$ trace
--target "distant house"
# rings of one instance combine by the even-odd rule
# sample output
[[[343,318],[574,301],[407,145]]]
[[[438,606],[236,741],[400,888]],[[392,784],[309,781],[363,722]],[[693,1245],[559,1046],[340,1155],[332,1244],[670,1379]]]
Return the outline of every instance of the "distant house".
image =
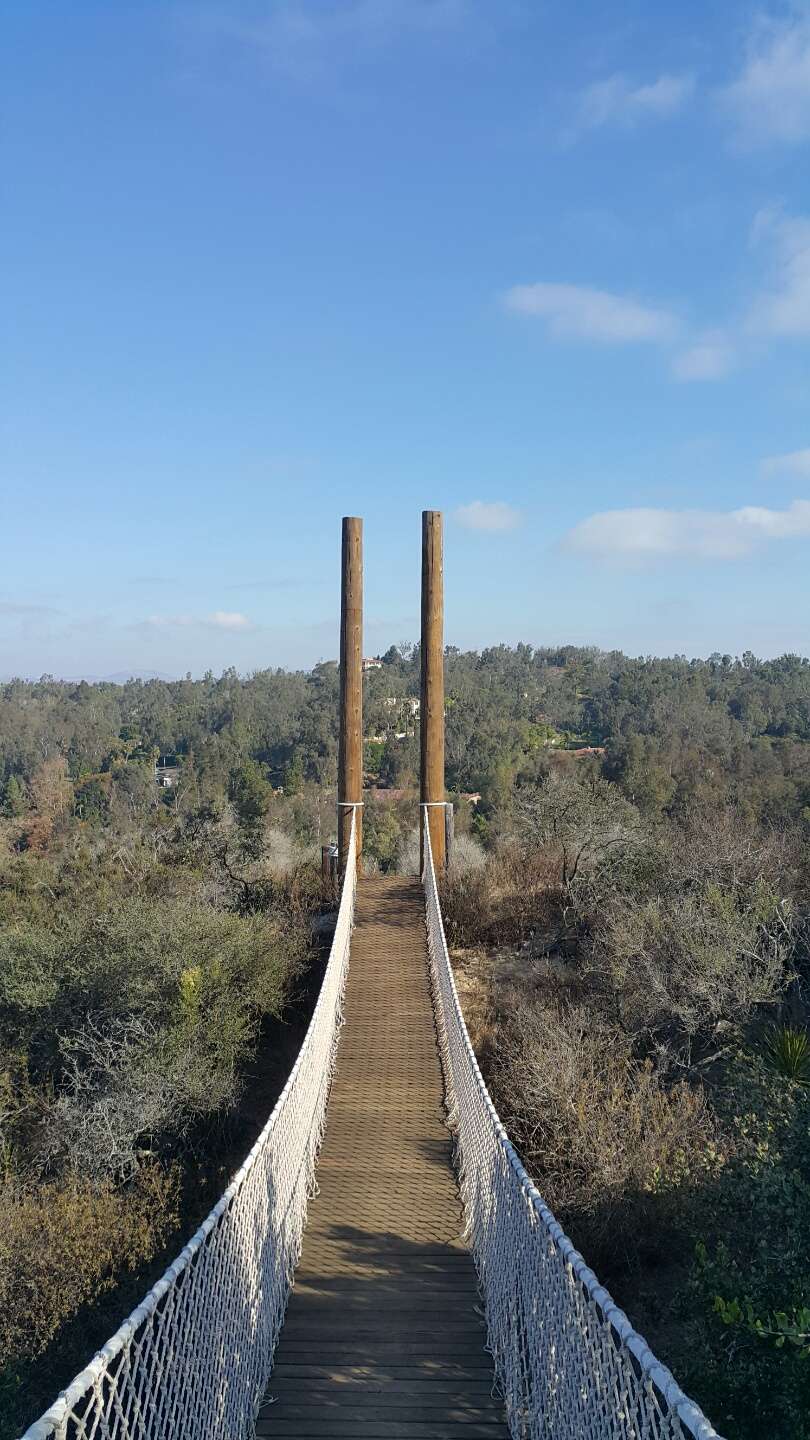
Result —
[[[411,697],[400,698],[400,697],[389,696],[384,699],[383,703],[386,708],[390,710],[398,710],[413,717],[419,714],[420,708],[420,702],[419,698]]]
[[[382,669],[382,660],[378,657],[373,657],[371,658],[363,658],[362,663],[362,671],[365,673],[372,670]]]
[[[420,699],[413,697],[389,697],[384,698],[383,704],[391,714],[391,722],[399,727],[394,732],[396,739],[402,739],[409,738],[413,733],[414,722],[418,719],[420,711]]]
[[[177,784],[180,775],[180,771],[179,767],[156,767],[156,778],[158,785],[162,788],[171,788]]]

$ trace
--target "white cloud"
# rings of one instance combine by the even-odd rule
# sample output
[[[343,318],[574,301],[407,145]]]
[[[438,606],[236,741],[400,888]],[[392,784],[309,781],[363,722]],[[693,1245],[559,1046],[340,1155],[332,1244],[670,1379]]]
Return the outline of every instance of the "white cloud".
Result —
[[[206,623],[215,628],[230,630],[243,630],[252,628],[252,622],[240,612],[216,611],[206,618]]]
[[[736,359],[735,349],[722,331],[710,331],[700,337],[686,349],[675,356],[672,367],[674,377],[681,381],[708,381],[724,378],[733,367]]]
[[[765,458],[762,462],[761,468],[765,474],[785,474],[796,475],[810,479],[810,448]]]
[[[810,139],[810,12],[803,8],[784,19],[759,16],[749,36],[746,60],[741,72],[734,82],[720,92],[721,102],[734,121],[740,138],[744,143],[756,145],[768,142],[798,143]]]
[[[780,336],[801,336],[810,334],[810,219],[803,217],[790,217],[773,210],[760,212],[755,218],[753,233],[754,244],[769,244],[772,254],[772,281],[754,303],[748,318],[748,328],[758,333]]]
[[[666,309],[648,306],[634,299],[579,285],[543,282],[512,287],[505,296],[506,307],[513,311],[546,319],[552,334],[558,337],[588,339],[606,343],[644,342],[665,340],[673,337],[677,329],[676,318]]]
[[[520,521],[520,512],[506,502],[484,502],[477,500],[467,505],[458,507],[455,512],[455,517],[464,528],[489,532],[502,532],[516,528]]]
[[[216,611],[208,615],[200,616],[185,614],[164,616],[158,615],[150,616],[146,622],[150,627],[163,629],[195,627],[231,631],[248,631],[258,628],[241,612]]]
[[[578,113],[573,129],[575,133],[609,124],[617,124],[630,127],[646,119],[660,119],[677,112],[690,97],[694,89],[694,77],[687,75],[662,75],[651,83],[633,86],[624,75],[617,73],[586,88],[580,95]]]
[[[810,501],[796,500],[783,511],[750,505],[728,512],[642,508],[608,511],[592,515],[578,524],[566,537],[566,547],[585,553],[630,562],[682,556],[709,560],[733,560],[745,557],[764,541],[810,537]]]

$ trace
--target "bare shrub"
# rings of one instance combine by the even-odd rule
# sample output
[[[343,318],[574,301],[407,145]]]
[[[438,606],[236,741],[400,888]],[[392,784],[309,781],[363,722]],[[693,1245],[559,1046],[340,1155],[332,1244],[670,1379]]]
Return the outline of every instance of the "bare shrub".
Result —
[[[732,816],[721,814],[710,820],[700,815],[674,833],[669,829],[656,833],[625,862],[597,870],[575,886],[575,899],[587,929],[582,948],[582,964],[602,991],[610,1013],[633,1033],[690,1037],[714,1030],[719,1023],[744,1024],[757,1007],[773,1003],[791,981],[795,953],[802,927],[785,892],[785,868],[791,859],[779,835],[753,836]]]
[[[471,835],[455,833],[452,843],[449,858],[448,872],[451,878],[458,879],[472,872],[483,870],[487,863],[487,856],[481,845]],[[420,863],[420,836],[418,828],[414,827],[401,840],[395,865],[396,873],[403,875],[418,875]]]
[[[440,882],[442,912],[449,943],[453,946],[466,946],[485,941],[490,937],[493,915],[493,899],[488,869],[446,874]]]
[[[740,905],[735,898],[711,885],[696,893],[652,898],[635,904],[622,897],[594,925],[592,962],[600,978],[609,984],[620,1020],[632,1033],[674,1031],[689,1037],[714,1029],[719,1022],[744,1022],[757,1006],[773,1002],[788,983],[788,963],[792,950],[792,917],[789,909],[761,887]]]
[[[402,875],[418,875],[420,866],[420,837],[418,827],[413,827],[402,838],[396,860],[396,873]]]
[[[564,770],[553,770],[541,785],[525,787],[518,791],[513,802],[512,817],[518,842],[525,852],[542,848],[558,857],[560,888],[564,889],[573,883],[581,869],[598,863],[612,852],[625,850],[632,846],[640,832],[640,817],[635,809],[610,782],[596,777],[585,778]]]
[[[482,867],[475,858],[472,868],[455,869],[452,865],[442,883],[442,908],[449,941],[454,946],[519,944],[533,953],[544,953],[555,945],[565,928],[563,898],[558,887],[556,857],[543,851],[524,850],[511,839],[503,839],[492,854],[487,855]]]
[[[453,839],[449,860],[449,874],[454,877],[484,870],[486,863],[486,855],[482,847],[473,837],[463,834],[456,834]]]
[[[453,969],[457,991],[472,1045],[483,1068],[487,1067],[490,1059],[492,1040],[497,1027],[497,1018],[495,1004],[495,981],[491,954],[475,950],[468,950],[453,958]]]
[[[202,974],[198,966],[181,976],[181,1002],[191,1023],[186,1034],[160,1029],[138,1017],[107,1019],[103,1025],[92,1021],[62,1042],[65,1067],[61,1090],[43,1123],[39,1158],[46,1167],[57,1163],[97,1181],[111,1177],[130,1180],[147,1161],[155,1139],[170,1130],[177,1143],[201,1117],[233,1108],[241,1089],[235,1065],[212,1065],[205,1049],[191,1042]]]
[[[298,862],[299,857],[291,837],[282,830],[276,827],[268,827],[264,833],[264,849],[263,858],[268,869],[273,873],[280,875],[287,875]]]
[[[178,1184],[176,1176],[151,1166],[141,1171],[134,1186],[116,1192],[108,1182],[97,1187],[72,1177],[61,1183],[43,1186],[34,1193],[19,1192],[9,1183],[0,1192],[4,1223],[0,1227],[0,1365],[41,1354],[66,1319],[110,1289],[122,1271],[132,1270],[155,1255],[177,1223]]]
[[[619,1240],[629,1250],[645,1242],[645,1227],[657,1199],[713,1159],[713,1124],[701,1086],[670,1082],[664,1057],[637,1061],[627,1036],[584,1005],[549,1000],[522,987],[513,987],[498,997],[499,1023],[493,1040],[492,1081],[503,1120],[538,1181],[547,1203],[566,1220],[591,1258],[607,1256]]]

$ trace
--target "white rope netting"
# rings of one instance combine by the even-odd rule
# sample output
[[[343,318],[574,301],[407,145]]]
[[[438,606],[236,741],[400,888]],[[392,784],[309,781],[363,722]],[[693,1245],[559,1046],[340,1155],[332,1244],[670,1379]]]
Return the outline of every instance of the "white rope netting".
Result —
[[[314,1166],[322,1137],[341,1021],[356,893],[356,847],[354,819],[335,934],[319,998],[294,1068],[265,1128],[226,1192],[172,1265],[107,1344],[23,1438],[27,1440],[160,1440],[173,1436],[183,1440],[237,1440],[250,1436],[268,1379],[302,1242],[308,1200],[314,1192]]]
[[[436,1017],[444,1072],[449,1125],[453,1133],[468,1240],[476,1263],[485,1310],[488,1338],[512,1436],[520,1440],[720,1440],[701,1410],[690,1401],[587,1266],[545,1204],[518,1157],[495,1110],[474,1055],[459,1002],[447,948],[425,810],[423,885]]]

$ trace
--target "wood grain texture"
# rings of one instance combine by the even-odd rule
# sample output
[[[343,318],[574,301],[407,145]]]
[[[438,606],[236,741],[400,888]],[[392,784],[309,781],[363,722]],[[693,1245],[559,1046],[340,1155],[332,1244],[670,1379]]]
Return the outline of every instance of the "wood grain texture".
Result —
[[[338,769],[338,802],[338,838],[340,874],[344,872],[350,842],[352,814],[349,803],[362,801],[363,771],[362,714],[363,581],[362,518],[344,517],[342,523],[341,580],[340,671],[340,715]],[[356,810],[358,867],[362,851],[362,807]]]
[[[445,751],[443,601],[443,525],[441,511],[423,511],[422,516],[421,672],[420,728],[421,738],[420,765],[420,797],[422,804],[429,804],[428,817],[431,845],[436,873],[441,874],[445,865],[445,813],[441,802],[445,802]],[[423,843],[420,824],[420,852]]]
[[[258,1436],[408,1440],[412,1437],[509,1440],[501,1402],[492,1394],[493,1378],[472,1260],[460,1236],[462,1219],[443,1110],[443,1085],[430,996],[422,890],[416,883],[400,878],[379,877],[360,881],[346,1001],[346,1016],[317,1175],[319,1193],[311,1204],[303,1251],[257,1432]]]

